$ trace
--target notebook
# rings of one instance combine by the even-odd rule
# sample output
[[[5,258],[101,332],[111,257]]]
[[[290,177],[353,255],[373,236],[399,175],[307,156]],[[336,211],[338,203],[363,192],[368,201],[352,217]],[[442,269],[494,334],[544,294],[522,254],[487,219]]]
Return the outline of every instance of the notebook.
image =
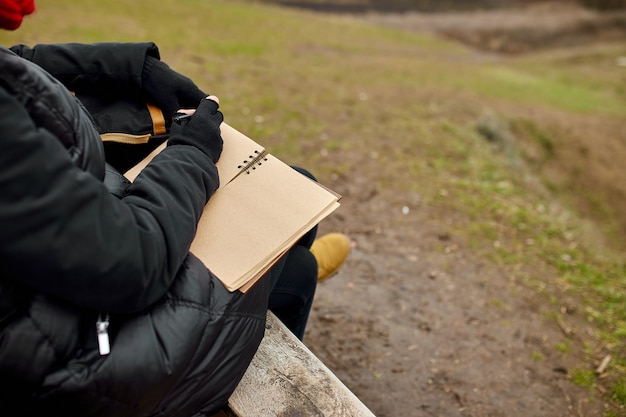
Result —
[[[201,260],[212,273],[216,275],[229,291],[246,291],[293,245],[313,227],[339,207],[340,196],[335,192],[303,175],[269,153],[260,144],[223,122],[220,130],[225,144],[217,165],[220,179],[220,187],[209,200],[201,216],[190,251]],[[132,181],[154,156],[164,148],[164,143],[136,166],[124,175]]]

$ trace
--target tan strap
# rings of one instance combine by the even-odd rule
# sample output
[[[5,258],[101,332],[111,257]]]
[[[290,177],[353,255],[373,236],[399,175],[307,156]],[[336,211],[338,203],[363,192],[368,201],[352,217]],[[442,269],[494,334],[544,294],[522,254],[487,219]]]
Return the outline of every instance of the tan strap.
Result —
[[[134,145],[139,144],[145,144],[149,142],[151,135],[149,134],[139,135],[135,135],[123,133],[106,133],[100,135],[103,142],[114,142]]]
[[[165,119],[161,110],[157,107],[149,103],[147,105],[152,120],[153,126],[154,135],[162,135],[167,133],[166,128]]]

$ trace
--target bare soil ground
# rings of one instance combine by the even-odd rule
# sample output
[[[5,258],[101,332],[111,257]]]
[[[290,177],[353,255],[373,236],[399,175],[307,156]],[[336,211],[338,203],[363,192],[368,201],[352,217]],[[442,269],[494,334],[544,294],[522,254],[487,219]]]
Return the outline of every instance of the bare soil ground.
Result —
[[[584,337],[587,328],[582,316],[572,311],[566,324],[546,318],[550,307],[542,296],[511,278],[509,272],[476,258],[463,240],[452,232],[456,213],[443,213],[421,204],[419,195],[378,192],[370,185],[371,178],[364,177],[333,185],[344,197],[343,209],[322,224],[322,232],[337,230],[348,232],[355,243],[352,254],[339,275],[320,285],[305,342],[362,400],[378,416],[430,416],[517,417],[602,416],[607,406],[598,394],[574,385],[568,376],[574,362],[584,356],[578,352],[563,353],[554,347],[569,340]],[[367,13],[360,16],[373,22],[413,30],[431,31],[454,38],[491,52],[516,53],[554,46],[624,38],[623,23],[614,25],[616,18],[561,4],[465,13]],[[625,191],[618,164],[605,162],[625,159],[614,155],[626,155],[626,140],[623,125],[603,126],[602,120],[585,120],[576,125],[581,147],[587,132],[607,140],[597,142],[593,152],[569,164],[589,163],[588,172],[596,172],[592,185],[608,187],[617,204],[624,202]],[[555,172],[568,172],[568,163],[553,168]],[[559,304],[568,313],[568,304],[565,298]],[[556,121],[559,115],[544,115]],[[563,125],[573,122],[563,118]]]

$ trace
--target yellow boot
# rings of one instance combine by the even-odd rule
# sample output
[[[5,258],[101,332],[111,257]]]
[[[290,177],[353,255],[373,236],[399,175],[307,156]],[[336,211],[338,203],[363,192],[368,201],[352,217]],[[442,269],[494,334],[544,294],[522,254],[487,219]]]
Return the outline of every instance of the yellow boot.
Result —
[[[334,275],[347,258],[351,250],[350,239],[345,235],[341,233],[329,233],[315,240],[310,249],[317,261],[318,267],[318,281],[322,281]]]

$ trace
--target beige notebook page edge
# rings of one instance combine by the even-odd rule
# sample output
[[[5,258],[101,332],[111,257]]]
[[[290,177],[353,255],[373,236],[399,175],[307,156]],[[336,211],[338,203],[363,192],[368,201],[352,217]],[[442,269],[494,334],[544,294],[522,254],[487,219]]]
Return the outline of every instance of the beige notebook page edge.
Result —
[[[254,172],[240,176],[221,192],[215,194],[205,208],[198,225],[198,229],[190,250],[208,266],[211,270],[229,289],[238,288],[254,276],[266,263],[270,262],[291,245],[319,221],[320,213],[326,213],[329,208],[336,209],[337,199],[335,195],[271,155],[267,155],[267,160]]]
[[[244,293],[248,291],[278,260],[282,256],[292,247],[294,243],[286,245],[285,249],[277,256],[265,267],[240,287],[238,288],[240,292]],[[328,208],[306,225],[301,232],[293,241],[296,242],[310,230],[314,226],[338,208],[341,205],[337,202],[328,207]]]

